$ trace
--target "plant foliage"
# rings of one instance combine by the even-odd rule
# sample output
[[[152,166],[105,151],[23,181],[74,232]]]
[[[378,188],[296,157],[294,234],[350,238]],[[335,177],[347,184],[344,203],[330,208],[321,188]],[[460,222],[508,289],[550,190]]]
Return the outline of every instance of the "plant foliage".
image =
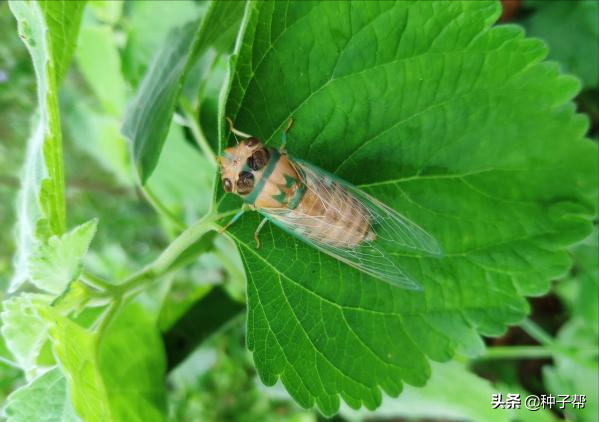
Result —
[[[559,292],[574,317],[559,331],[551,353],[563,352],[571,342],[598,338],[585,324],[597,319],[596,278],[586,278],[597,269],[596,242],[579,243],[590,235],[597,210],[597,145],[585,138],[589,121],[575,111],[572,100],[582,86],[576,77],[562,74],[557,63],[544,61],[549,51],[541,40],[526,37],[518,25],[495,25],[500,13],[499,2],[489,1],[183,2],[173,3],[171,13],[149,2],[13,1],[9,4],[34,65],[38,91],[36,120],[27,148],[17,212],[15,274],[10,286],[13,296],[2,303],[0,358],[23,370],[26,383],[9,396],[3,411],[9,422],[50,421],[158,422],[170,420],[165,379],[167,369],[176,388],[199,384],[187,379],[204,371],[183,358],[214,333],[238,322],[240,302],[246,301],[247,343],[260,379],[269,387],[280,381],[290,396],[303,408],[317,407],[327,417],[339,412],[342,400],[352,409],[380,407],[384,393],[402,400],[386,400],[378,415],[431,416],[435,411],[467,419],[512,420],[512,415],[485,407],[451,403],[460,393],[486,397],[496,388],[451,360],[456,353],[475,359],[486,352],[481,336],[499,336],[530,313],[527,297],[546,294],[553,279],[563,278],[572,265],[571,246],[576,244],[574,266],[584,272],[570,277]],[[241,202],[221,189],[214,157],[234,141],[224,122],[231,117],[236,127],[276,147],[289,118],[294,118],[287,146],[289,154],[308,161],[361,188],[429,231],[443,247],[442,259],[398,252],[393,258],[424,285],[422,293],[395,288],[322,254],[270,224],[261,232],[261,249],[255,249],[253,235],[260,216],[248,212],[222,236],[218,233]],[[65,184],[61,113],[75,144],[116,180],[109,192],[117,197],[112,209],[98,200],[80,213]],[[596,365],[596,357],[566,351],[543,376],[557,395],[561,383],[598,395],[590,377],[572,377]],[[120,202],[140,202],[131,189],[134,184],[163,219],[158,224],[144,208],[121,215]],[[231,385],[253,385],[247,370],[235,369]],[[405,402],[436,403],[420,415]],[[73,55],[79,72],[71,80],[66,76]],[[460,389],[444,395],[457,377],[464,380]],[[175,402],[187,402],[178,389]],[[67,219],[66,204],[76,213]],[[343,409],[348,418],[359,414]],[[263,418],[265,409],[252,409]]]

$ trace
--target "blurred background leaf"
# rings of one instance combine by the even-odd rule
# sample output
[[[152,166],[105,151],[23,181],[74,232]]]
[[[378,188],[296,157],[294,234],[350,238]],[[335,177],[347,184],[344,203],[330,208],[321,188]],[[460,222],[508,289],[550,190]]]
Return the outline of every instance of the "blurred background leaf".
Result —
[[[543,1],[535,0],[533,1],[525,1],[524,7],[529,8],[531,13],[529,17],[524,19],[523,23],[529,35],[539,37],[546,41],[549,47],[549,59],[558,61],[566,72],[574,74],[581,78],[586,88],[597,88],[599,81],[599,61],[597,53],[599,46],[599,2],[591,0],[571,0]]]

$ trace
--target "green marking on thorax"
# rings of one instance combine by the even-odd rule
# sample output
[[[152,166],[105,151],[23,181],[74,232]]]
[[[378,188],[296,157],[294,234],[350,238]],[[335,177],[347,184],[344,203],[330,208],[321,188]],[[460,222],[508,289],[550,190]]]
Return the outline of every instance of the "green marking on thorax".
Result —
[[[280,191],[279,193],[275,195],[271,195],[271,197],[281,204],[284,204],[285,202],[286,195],[285,194],[283,191]]]
[[[285,174],[284,173],[285,183],[285,187],[290,188],[295,184],[297,183],[297,180],[292,176]]]
[[[262,174],[262,176],[255,185],[253,190],[244,198],[244,202],[253,205],[263,189],[266,182],[274,170],[278,161],[280,157],[280,153],[275,148],[269,148],[270,158],[267,165]]]
[[[301,183],[296,190],[288,205],[288,208],[292,210],[296,208],[299,204],[303,197],[307,189],[306,185],[303,183]]]

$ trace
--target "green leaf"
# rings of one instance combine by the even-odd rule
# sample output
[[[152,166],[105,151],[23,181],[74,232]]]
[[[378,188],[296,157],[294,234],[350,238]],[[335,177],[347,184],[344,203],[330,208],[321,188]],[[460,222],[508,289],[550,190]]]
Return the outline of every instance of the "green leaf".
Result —
[[[22,387],[15,391],[8,397],[6,405],[3,410],[8,422],[79,422],[80,420],[76,415],[73,410],[68,397],[66,389],[66,381],[64,376],[59,369],[55,367],[35,379],[30,383]]]
[[[194,20],[205,11],[207,3],[188,0],[173,2],[158,2],[151,0],[143,0],[128,3],[124,10],[124,17],[121,21],[124,25],[124,29],[127,36],[126,44],[122,52],[123,58],[123,74],[128,79],[132,86],[138,86],[148,66],[165,40],[165,36],[172,28],[183,25]]]
[[[586,321],[589,328],[594,328],[597,336],[599,337],[599,297],[597,293],[599,290],[599,261],[597,257],[599,256],[599,233],[598,226],[595,224],[592,234],[583,241],[572,248],[573,266],[570,272],[557,286],[557,292],[568,308],[571,316],[575,319],[579,317]]]
[[[83,25],[80,36],[79,47],[76,54],[78,66],[85,78],[107,113],[120,118],[125,107],[126,86],[121,71],[121,62],[115,39],[115,35],[111,27],[107,25]]]
[[[29,271],[32,283],[41,289],[56,294],[61,293],[70,282],[78,278],[83,268],[82,260],[88,249],[97,229],[97,218],[78,226],[62,236],[52,236],[47,242],[40,244],[33,254],[29,262]]]
[[[586,394],[586,404],[584,409],[569,409],[565,413],[571,420],[582,421],[593,421],[599,413],[599,370],[597,360],[596,348],[599,341],[599,235],[596,225],[592,234],[584,241],[572,248],[574,265],[571,272],[557,287],[558,293],[565,302],[570,311],[571,317],[560,329],[556,337],[556,344],[561,346],[567,350],[574,348],[574,356],[567,356],[563,354],[557,354],[554,358],[554,365],[543,367],[543,377],[550,392],[555,395],[564,394]],[[595,349],[594,353],[588,351]]]
[[[68,381],[68,389],[74,409],[82,420],[110,422],[159,422],[164,420],[165,406],[164,400],[165,394],[163,381],[165,365],[161,342],[153,320],[141,310],[138,304],[131,304],[122,311],[106,332],[94,334],[48,307],[39,310],[40,314],[48,323],[55,354]]]
[[[414,256],[396,256],[398,263],[425,286],[423,294],[397,289],[358,272],[268,225],[261,233],[262,247],[256,251],[252,238],[259,216],[247,214],[229,232],[239,245],[248,276],[248,342],[261,378],[269,386],[279,379],[302,406],[318,406],[327,416],[337,411],[341,397],[352,407],[375,408],[381,401],[381,390],[396,397],[405,383],[421,387],[430,376],[429,359],[446,362],[458,348],[469,354],[481,352],[480,334],[496,336],[528,314],[525,296],[545,293],[549,280],[564,273],[571,263],[565,248],[590,233],[589,216],[595,213],[597,147],[583,138],[589,123],[568,103],[580,87],[574,78],[560,75],[557,66],[541,62],[547,52],[541,41],[526,39],[516,26],[492,27],[500,12],[496,2],[253,2],[243,38],[239,39],[226,109],[220,115],[233,117],[237,128],[276,146],[290,116],[295,119],[287,145],[290,154],[306,160],[357,185],[417,223],[438,239],[446,255],[443,259]]]
[[[528,19],[523,22],[530,35],[540,37],[549,44],[549,58],[559,61],[563,66],[565,71],[574,73],[581,78],[586,88],[594,88],[598,87],[599,59],[597,53],[599,46],[599,2],[584,0],[561,0],[548,2],[544,1],[528,2],[527,6],[532,5],[535,9]]]
[[[58,86],[67,69],[75,44],[84,2],[70,1],[10,1],[9,6],[18,23],[19,35],[31,54],[37,81],[39,119],[28,142],[25,163],[22,175],[22,186],[18,201],[17,244],[17,253],[15,257],[15,272],[10,287],[13,292],[27,279],[26,263],[37,238],[45,239],[51,235],[61,235],[65,229],[64,176],[62,149],[62,140],[58,102]]]
[[[93,11],[96,18],[100,21],[105,22],[112,25],[116,24],[122,16],[124,1],[111,1],[93,0],[89,2],[89,6]]]
[[[578,352],[576,360],[558,353],[554,358],[554,366],[547,366],[543,368],[543,377],[550,392],[557,397],[561,394],[575,395],[586,395],[585,409],[574,409],[571,404],[567,404],[564,412],[568,420],[574,420],[578,422],[591,422],[596,420],[599,413],[599,369],[597,359],[597,346],[599,339],[597,328],[598,321],[589,322],[579,318],[575,318],[567,323],[561,328],[556,337],[556,343],[566,348],[571,348],[574,344]],[[597,297],[597,289],[593,294]],[[589,349],[595,351],[589,353]]]
[[[511,412],[504,409],[493,409],[490,404],[492,395],[497,393],[496,389],[486,380],[470,372],[462,365],[456,362],[450,362],[446,364],[433,364],[433,373],[430,379],[423,388],[407,387],[401,397],[397,399],[384,399],[382,406],[373,412],[344,410],[341,414],[351,421],[358,421],[365,417],[371,418],[375,417],[386,420],[402,418],[409,420],[433,420],[437,419],[463,421],[507,422],[512,420],[510,416]]]
[[[41,304],[48,303],[48,300],[38,296],[30,295],[21,295],[2,302],[2,310],[0,317],[2,323],[1,332],[7,347],[15,358],[17,363],[24,371],[27,377],[35,373],[38,357],[42,348],[48,339],[47,329],[44,323],[35,312],[35,304]]]
[[[118,183],[128,187],[134,185],[134,177],[129,161],[127,143],[120,131],[121,123],[120,118],[100,113],[69,91],[66,91],[63,97],[66,110],[65,127],[75,145],[97,160],[99,164],[113,175]]]
[[[209,46],[219,45],[223,36],[226,40],[230,29],[239,16],[243,3],[237,2],[212,2],[201,22],[195,21],[170,32],[165,43],[155,57],[138,89],[137,94],[130,107],[123,126],[123,134],[133,142],[133,158],[142,183],[145,183],[157,164],[170,124],[174,109],[182,89],[185,76],[195,61]]]
[[[51,62],[50,66],[56,66],[55,75],[57,84],[62,80],[65,75],[71,61],[77,42],[79,27],[83,11],[86,1],[74,0],[76,1],[69,0],[49,1],[38,1],[46,27],[47,35],[48,48],[51,53],[50,58]],[[30,41],[25,40],[26,44]]]

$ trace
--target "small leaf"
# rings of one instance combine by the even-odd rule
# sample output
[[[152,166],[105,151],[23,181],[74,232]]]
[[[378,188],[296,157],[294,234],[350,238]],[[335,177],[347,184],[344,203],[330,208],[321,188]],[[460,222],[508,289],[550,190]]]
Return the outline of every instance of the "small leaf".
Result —
[[[595,422],[599,413],[599,370],[597,366],[597,346],[599,339],[596,328],[599,321],[586,321],[581,318],[575,318],[563,325],[556,337],[556,343],[565,348],[570,349],[574,346],[577,351],[576,359],[559,354],[554,357],[554,366],[543,366],[543,377],[549,391],[557,398],[560,394],[577,395],[585,395],[585,406],[580,410],[569,404],[564,412],[568,420],[575,420],[581,422]],[[597,296],[596,289],[593,296]]]
[[[230,35],[229,30],[239,18],[244,3],[238,2],[212,2],[201,22],[195,21],[171,31],[162,47],[155,57],[138,89],[137,95],[130,106],[123,127],[123,134],[133,142],[133,158],[142,183],[144,185],[157,164],[170,124],[174,109],[182,89],[185,76],[197,58],[211,45],[219,43],[224,35]]]
[[[70,282],[78,278],[81,273],[83,265],[82,260],[87,251],[96,232],[97,224],[97,218],[75,228],[62,236],[53,236],[46,242],[39,245],[31,257],[29,264],[29,272],[31,276],[31,282],[41,289],[56,294],[61,293]]]
[[[584,422],[594,421],[599,413],[599,373],[596,348],[599,341],[599,234],[596,225],[592,234],[586,239],[572,248],[574,265],[571,273],[557,285],[557,291],[569,309],[571,317],[559,330],[555,342],[567,350],[572,350],[573,356],[557,353],[554,357],[552,366],[543,366],[543,377],[549,391],[556,396],[560,394],[586,394],[586,404],[584,409],[575,409],[570,406],[565,412],[569,419]]]
[[[0,315],[2,322],[1,332],[7,347],[15,358],[20,367],[23,369],[28,377],[36,372],[34,370],[37,366],[37,361],[40,351],[48,339],[47,329],[44,321],[40,319],[35,310],[35,304],[48,303],[49,300],[38,296],[30,295],[21,295],[2,302],[2,312]]]
[[[164,383],[165,361],[161,341],[153,320],[141,310],[138,304],[130,304],[120,313],[104,333],[93,333],[57,313],[55,309],[48,307],[38,309],[40,314],[48,324],[55,354],[68,381],[68,390],[73,407],[83,421],[120,422],[160,422],[165,420]]]
[[[3,410],[7,422],[80,422],[80,420],[73,411],[66,389],[66,381],[64,376],[59,369],[55,367],[31,381],[30,383],[16,390],[8,397],[7,402]]]
[[[43,14],[46,27],[47,27],[47,39],[52,62],[56,69],[55,75],[57,84],[63,79],[70,64],[77,42],[79,27],[83,11],[86,4],[86,0],[47,0],[37,2]]]
[[[28,278],[26,263],[32,250],[38,239],[44,240],[51,235],[60,235],[65,231],[64,175],[62,151],[62,139],[58,101],[58,86],[67,69],[76,41],[80,20],[85,2],[63,1],[10,1],[10,8],[18,23],[19,35],[31,54],[37,81],[39,119],[28,142],[25,162],[21,178],[22,186],[18,199],[16,236],[17,250],[15,257],[15,272],[9,290],[14,291]]]
[[[234,118],[236,127],[276,147],[290,116],[295,119],[286,144],[289,154],[308,161],[356,185],[423,227],[439,241],[446,255],[441,259],[396,254],[397,264],[424,285],[422,294],[401,290],[364,275],[268,225],[261,231],[261,249],[254,248],[253,233],[260,218],[248,214],[228,230],[239,246],[248,277],[248,340],[261,380],[269,386],[280,380],[301,406],[318,406],[327,416],[336,412],[342,398],[352,407],[374,408],[380,404],[383,392],[396,397],[406,384],[423,386],[431,373],[429,360],[447,361],[457,349],[472,355],[481,352],[480,334],[495,336],[523,318],[529,309],[525,296],[546,293],[550,280],[564,273],[571,264],[566,248],[588,235],[596,208],[597,147],[583,137],[589,125],[569,102],[579,89],[577,79],[561,75],[556,65],[541,62],[547,52],[541,41],[524,38],[521,29],[509,25],[492,27],[500,13],[499,3],[478,1],[427,2],[385,1],[351,2],[252,2],[244,35],[239,38],[227,102],[220,115]],[[216,197],[224,204],[227,197],[219,186]]]
[[[573,266],[569,274],[557,284],[556,289],[559,296],[565,303],[572,318],[581,318],[587,322],[589,328],[593,328],[599,338],[599,298],[597,294],[599,290],[599,232],[598,227],[596,224],[592,233],[584,241],[577,244],[571,249],[573,260]]]

